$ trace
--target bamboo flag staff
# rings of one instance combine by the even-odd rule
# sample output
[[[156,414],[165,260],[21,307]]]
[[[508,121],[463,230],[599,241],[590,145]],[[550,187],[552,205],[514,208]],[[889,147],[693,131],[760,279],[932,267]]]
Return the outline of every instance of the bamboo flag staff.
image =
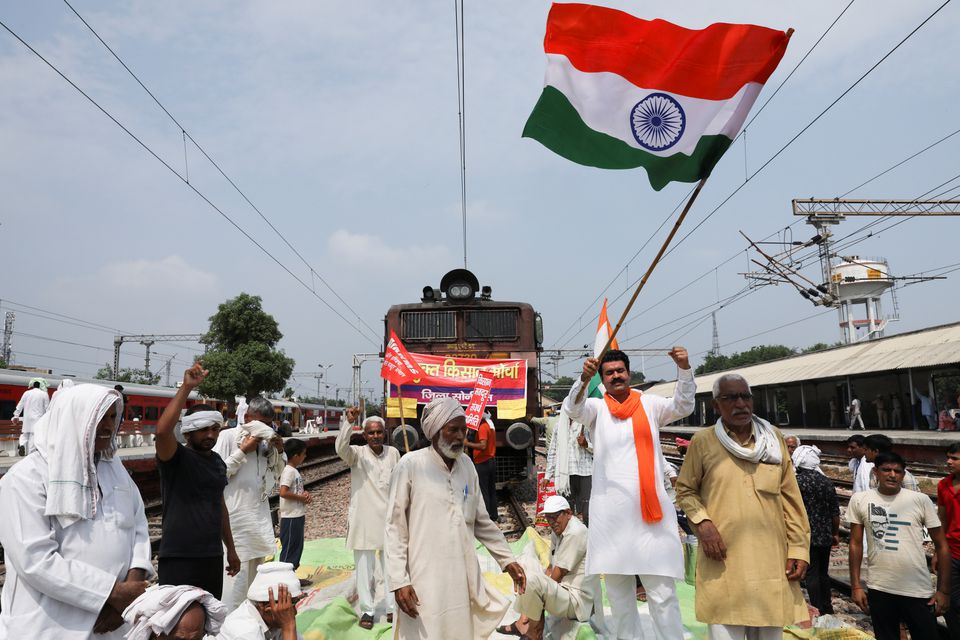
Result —
[[[402,385],[398,384],[397,386],[398,392],[398,399],[400,415],[400,427],[403,435],[404,447],[405,453],[409,453],[410,449],[407,430],[405,421],[403,399],[403,394]]]
[[[645,20],[618,10],[579,3],[552,4],[547,20],[544,47],[548,60],[544,89],[524,128],[522,136],[532,138],[563,157],[580,164],[608,169],[645,168],[652,188],[659,190],[673,181],[699,183],[633,295],[611,336],[615,336],[647,280],[658,264],[717,162],[732,144],[762,88],[783,57],[793,31],[782,31],[749,24],[714,24],[696,31],[661,20]]]
[[[607,340],[600,354],[596,356],[598,360],[602,360],[603,356],[609,351],[611,345],[615,340],[617,334],[644,286],[672,241],[706,181],[705,176],[697,185],[653,260],[641,279],[638,285]],[[577,403],[581,400],[586,390],[586,385],[582,385],[577,395]]]

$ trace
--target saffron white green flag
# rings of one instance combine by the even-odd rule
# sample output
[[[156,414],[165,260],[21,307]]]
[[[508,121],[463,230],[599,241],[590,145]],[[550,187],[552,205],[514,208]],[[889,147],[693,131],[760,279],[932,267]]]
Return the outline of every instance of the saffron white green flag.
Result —
[[[602,309],[600,314],[593,352],[593,357],[599,357],[612,333],[612,327],[609,321],[607,313],[607,300],[604,299]],[[598,372],[590,381],[588,385],[588,397],[602,398],[605,390],[601,382],[600,374]],[[611,349],[619,349],[618,345],[615,337],[610,346]]]
[[[561,156],[578,163],[608,169],[645,168],[652,187],[658,191],[671,181],[694,182],[707,177],[738,133],[763,86],[780,61],[789,41],[789,33],[753,25],[716,23],[700,30],[687,29],[662,20],[643,20],[621,11],[585,4],[553,4],[547,20],[544,48],[548,58],[544,90],[525,126],[522,136],[533,138]]]

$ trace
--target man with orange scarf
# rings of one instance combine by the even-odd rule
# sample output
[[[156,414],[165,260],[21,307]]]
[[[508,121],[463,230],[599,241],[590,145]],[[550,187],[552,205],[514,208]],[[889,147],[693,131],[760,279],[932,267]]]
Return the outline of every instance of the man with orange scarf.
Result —
[[[614,637],[621,639],[642,637],[641,624],[635,596],[635,576],[640,576],[646,591],[657,640],[683,639],[683,629],[674,580],[683,579],[683,559],[675,509],[663,485],[663,457],[659,447],[659,428],[689,415],[693,412],[696,387],[685,348],[677,346],[668,353],[679,367],[675,396],[668,399],[630,389],[629,357],[620,350],[609,350],[600,361],[593,357],[585,361],[581,379],[575,382],[563,405],[573,421],[580,422],[589,430],[594,449],[593,481],[586,570],[587,575],[603,574],[612,612]],[[599,371],[605,391],[603,399],[578,397],[581,389]]]

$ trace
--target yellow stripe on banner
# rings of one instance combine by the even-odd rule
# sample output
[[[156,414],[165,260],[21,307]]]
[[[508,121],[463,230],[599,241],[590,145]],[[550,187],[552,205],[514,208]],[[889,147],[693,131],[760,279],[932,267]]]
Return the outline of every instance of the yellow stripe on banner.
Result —
[[[526,399],[519,399],[515,400],[506,400],[496,401],[498,419],[517,419],[525,417],[526,413]]]
[[[390,397],[387,401],[387,418],[400,418],[400,406],[399,399],[395,397]],[[405,398],[403,404],[404,414],[404,418],[410,418],[415,419],[417,416],[416,410],[417,404],[414,399]]]

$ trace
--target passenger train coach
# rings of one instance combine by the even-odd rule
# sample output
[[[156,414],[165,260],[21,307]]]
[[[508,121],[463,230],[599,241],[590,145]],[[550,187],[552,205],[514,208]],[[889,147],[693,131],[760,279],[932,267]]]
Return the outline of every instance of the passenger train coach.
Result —
[[[385,346],[394,331],[421,366],[424,376],[402,387],[404,420],[400,419],[400,396],[395,385],[387,384],[386,415],[392,444],[404,452],[404,430],[409,445],[424,444],[418,421],[424,406],[435,397],[451,395],[467,405],[480,369],[493,371],[495,375],[491,401],[487,406],[496,428],[497,483],[533,479],[535,436],[529,420],[542,415],[539,373],[542,348],[542,325],[540,316],[529,303],[494,301],[490,286],[480,287],[477,277],[467,269],[455,269],[442,277],[439,288],[424,286],[420,303],[392,305],[385,316]]]
[[[105,380],[68,377],[76,383],[90,383],[112,388],[116,385],[122,385],[125,398],[124,419],[124,430],[137,429],[146,433],[153,432],[163,410],[176,393],[175,388]],[[11,438],[18,429],[11,421],[16,406],[24,392],[29,388],[31,379],[42,378],[48,383],[47,393],[52,396],[57,387],[67,377],[14,370],[0,369],[0,437]],[[277,424],[288,421],[294,431],[302,430],[309,421],[323,429],[324,405],[301,403],[285,400],[271,400]],[[187,407],[200,403],[211,404],[230,418],[236,417],[230,410],[230,403],[224,400],[205,398],[193,391],[187,403]],[[327,406],[326,415],[326,426],[338,426],[343,409]]]

